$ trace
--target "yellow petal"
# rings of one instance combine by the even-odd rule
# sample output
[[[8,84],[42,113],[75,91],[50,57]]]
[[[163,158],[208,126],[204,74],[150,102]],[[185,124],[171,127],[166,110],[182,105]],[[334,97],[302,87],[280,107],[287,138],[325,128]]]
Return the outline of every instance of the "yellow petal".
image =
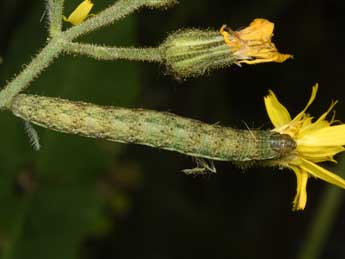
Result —
[[[291,167],[295,173],[296,174],[297,184],[295,197],[293,201],[293,211],[302,210],[305,208],[307,200],[307,192],[306,187],[307,189],[308,176],[309,178],[308,173],[304,172],[306,171],[301,170],[297,167]]]
[[[278,52],[273,44],[269,44],[271,46],[265,49],[263,47],[257,48],[252,47],[246,51],[239,58],[245,58],[242,60],[238,61],[238,63],[243,63],[252,65],[253,64],[265,63],[272,62],[282,63],[288,59],[293,57],[293,55],[287,54],[282,54]],[[237,54],[238,56],[238,53],[234,53]]]
[[[329,122],[326,120],[321,120],[323,121],[318,121],[314,123],[310,123],[305,120],[299,132],[298,133],[298,138],[301,139],[305,136],[310,134],[315,131],[320,130],[320,129],[330,127],[330,122]],[[307,124],[309,123],[309,125]]]
[[[309,123],[309,125],[303,125],[302,128],[299,133],[299,137],[303,137],[305,135],[309,134],[314,131],[316,131],[320,129],[329,127],[330,126],[332,121],[330,122],[326,120],[327,115],[328,115],[337,103],[337,101],[333,101],[327,111],[320,116],[318,120],[313,123]]]
[[[314,163],[302,158],[299,158],[300,162],[301,160],[300,168],[304,170],[313,176],[327,182],[335,185],[341,188],[345,189],[345,180],[339,176],[331,172],[326,169],[321,167]]]
[[[233,53],[237,60],[237,64],[245,63],[248,64],[254,64],[270,62],[276,62],[281,63],[288,59],[288,58],[292,58],[292,55],[279,53],[275,45],[271,41],[273,34],[274,24],[266,19],[260,18],[253,20],[249,26],[241,30],[234,33],[230,33],[226,31],[224,25],[220,30],[220,32],[223,36],[226,43],[229,47]]]
[[[326,112],[322,114],[318,120],[316,122],[320,121],[325,120],[327,116],[338,102],[339,101],[332,101],[330,106]]]
[[[267,113],[271,121],[275,128],[278,128],[288,123],[292,120],[288,111],[279,101],[275,95],[273,91],[269,90],[269,94],[266,96],[264,98],[265,105]]]
[[[299,144],[303,145],[314,146],[341,146],[345,145],[345,124],[341,124],[343,125],[338,125],[334,126],[324,127],[318,130],[312,132],[306,135],[302,138],[298,140]]]
[[[307,104],[303,110],[295,117],[294,118],[292,121],[292,123],[293,123],[299,120],[304,116],[306,111],[315,99],[318,89],[318,84],[315,84],[312,89],[311,97],[310,98]]]
[[[311,146],[297,145],[297,146],[296,150],[298,154],[304,158],[313,162],[319,162],[328,161],[337,162],[332,157],[338,153],[345,151],[345,148],[341,146]]]
[[[238,32],[239,35],[241,39],[247,41],[252,40],[265,41],[263,42],[270,41],[273,34],[274,27],[274,23],[271,22],[265,19],[259,18],[257,18],[252,21],[249,26]]]
[[[88,17],[91,10],[93,6],[93,3],[90,1],[92,0],[85,0],[77,6],[75,10],[71,13],[69,17],[67,18],[63,17],[66,22],[69,22],[74,25],[77,25],[81,23]]]
[[[313,119],[314,118],[309,115],[310,114],[304,113],[299,122],[295,120],[296,125],[298,125],[298,129],[295,133],[295,135],[296,141],[299,137],[300,139],[303,135],[305,129],[306,131],[313,123],[312,121]]]

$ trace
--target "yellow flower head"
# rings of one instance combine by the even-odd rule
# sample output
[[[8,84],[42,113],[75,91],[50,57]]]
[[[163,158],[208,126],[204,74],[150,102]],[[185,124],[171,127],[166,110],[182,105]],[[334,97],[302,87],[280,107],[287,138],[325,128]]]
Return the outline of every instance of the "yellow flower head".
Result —
[[[336,162],[333,157],[336,154],[345,150],[345,124],[333,125],[335,121],[333,117],[330,121],[326,120],[327,116],[334,107],[337,102],[332,102],[328,110],[320,116],[317,120],[313,121],[313,118],[306,111],[314,100],[319,86],[317,84],[313,87],[311,96],[306,106],[297,116],[292,119],[288,111],[278,100],[272,90],[264,99],[267,112],[270,119],[275,128],[272,130],[283,134],[287,134],[293,138],[297,145],[295,150],[288,156],[277,162],[279,166],[287,167],[293,170],[297,178],[297,189],[295,198],[293,202],[293,210],[302,210],[306,207],[307,195],[306,189],[308,178],[312,176],[319,178],[327,182],[345,189],[345,180],[324,168],[316,164],[320,162],[327,161]]]
[[[230,30],[224,25],[221,27],[220,32],[223,35],[225,43],[227,44],[238,60],[238,64],[242,63],[251,64],[255,64],[267,62],[276,62],[281,63],[288,59],[288,58],[292,58],[292,55],[279,53],[275,46],[271,41],[272,35],[273,37],[274,24],[267,20],[258,18],[252,21],[249,26],[239,31],[234,32]]]
[[[68,22],[74,25],[78,25],[88,18],[92,8],[94,4],[90,1],[92,0],[85,0],[77,6],[75,10],[71,13],[69,17],[67,19],[64,15],[63,17],[64,21]]]

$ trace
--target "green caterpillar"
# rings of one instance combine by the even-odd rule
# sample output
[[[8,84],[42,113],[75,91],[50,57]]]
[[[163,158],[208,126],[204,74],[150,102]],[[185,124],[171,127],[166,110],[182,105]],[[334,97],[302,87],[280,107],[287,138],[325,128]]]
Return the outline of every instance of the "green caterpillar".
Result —
[[[140,144],[157,148],[174,151],[196,157],[215,160],[244,162],[280,159],[288,155],[296,149],[296,143],[290,136],[266,130],[239,130],[221,126],[207,124],[196,120],[184,118],[170,113],[153,111],[141,109],[131,109],[100,106],[83,102],[74,102],[63,99],[20,94],[13,101],[11,109],[16,116],[35,124],[58,131],[82,135],[87,137],[100,138],[116,142]]]

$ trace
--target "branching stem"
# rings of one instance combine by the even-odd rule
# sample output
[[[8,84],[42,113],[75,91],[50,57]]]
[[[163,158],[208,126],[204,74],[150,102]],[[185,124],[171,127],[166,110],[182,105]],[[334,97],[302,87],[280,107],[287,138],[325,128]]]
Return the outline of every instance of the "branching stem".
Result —
[[[176,0],[119,0],[118,2],[104,10],[98,14],[90,18],[78,26],[74,26],[69,29],[65,33],[66,38],[71,41],[82,35],[93,31],[99,28],[115,22],[144,6],[152,8],[163,7],[176,3]]]
[[[61,52],[64,46],[64,42],[58,39],[53,39],[35,56],[31,63],[26,66],[25,67],[22,72],[11,81],[7,85],[4,89],[0,91],[0,109],[9,108],[10,105],[14,97],[20,92],[26,89],[33,80],[54,60]]]
[[[166,7],[177,2],[174,0],[120,0],[108,8],[77,26],[74,26],[67,30],[62,32],[62,22],[63,0],[49,0],[48,3],[50,23],[50,34],[51,38],[46,45],[21,72],[0,91],[0,109],[5,109],[10,107],[14,97],[27,88],[32,81],[65,49],[68,44],[69,48],[65,52],[72,52],[76,53],[75,45],[70,42],[81,35],[82,35],[114,22],[133,12],[139,8],[144,6],[152,8]],[[149,61],[160,61],[159,49],[146,49],[116,48],[98,47],[92,50],[92,45],[85,45],[83,48],[85,53],[91,56],[99,55],[99,59],[105,59],[106,52],[110,54],[109,59],[123,59]]]

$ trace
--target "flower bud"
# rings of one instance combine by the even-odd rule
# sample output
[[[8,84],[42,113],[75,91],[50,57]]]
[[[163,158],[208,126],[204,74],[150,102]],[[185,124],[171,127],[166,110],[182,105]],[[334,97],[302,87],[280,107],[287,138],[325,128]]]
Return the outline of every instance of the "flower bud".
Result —
[[[178,31],[168,37],[161,47],[162,51],[162,56],[170,73],[179,78],[197,77],[215,69],[229,66],[235,62],[236,60],[229,50],[229,48],[226,44],[222,35],[217,31],[190,29]]]
[[[273,34],[274,24],[264,19],[255,19],[249,26],[239,31],[233,31],[224,24],[219,31],[190,29],[178,31],[168,37],[161,47],[161,55],[167,66],[170,73],[179,78],[197,77],[218,68],[222,68],[227,67],[233,64],[241,65],[241,63],[254,64],[269,62],[275,62],[282,63],[287,59],[292,57],[292,55],[279,53],[275,46],[271,41]]]

